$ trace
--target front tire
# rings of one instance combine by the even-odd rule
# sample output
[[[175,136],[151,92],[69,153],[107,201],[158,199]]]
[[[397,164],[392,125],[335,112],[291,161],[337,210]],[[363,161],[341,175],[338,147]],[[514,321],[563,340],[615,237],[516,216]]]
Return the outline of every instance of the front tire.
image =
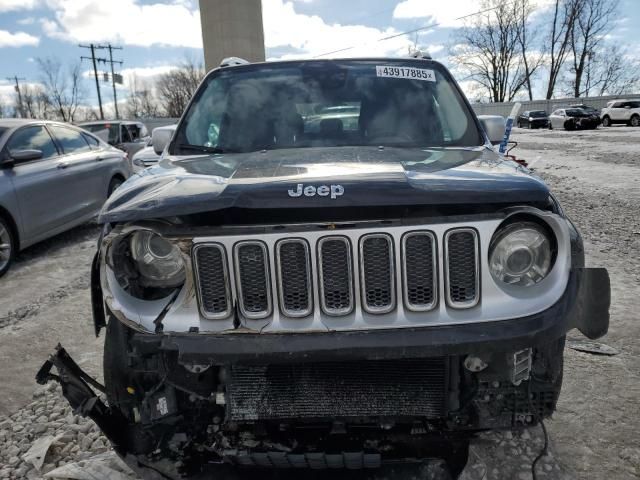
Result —
[[[121,186],[124,182],[123,178],[117,177],[113,177],[115,178],[112,178],[109,184],[108,189],[107,198],[111,196],[114,191]]]
[[[611,122],[610,117],[606,116],[602,119],[602,126],[605,127],[609,127],[611,126]]]
[[[9,269],[14,259],[17,247],[16,243],[10,223],[4,217],[0,216],[0,277],[2,277]]]
[[[634,127],[636,127],[640,126],[640,117],[639,115],[635,115],[631,117],[630,121],[630,125]]]

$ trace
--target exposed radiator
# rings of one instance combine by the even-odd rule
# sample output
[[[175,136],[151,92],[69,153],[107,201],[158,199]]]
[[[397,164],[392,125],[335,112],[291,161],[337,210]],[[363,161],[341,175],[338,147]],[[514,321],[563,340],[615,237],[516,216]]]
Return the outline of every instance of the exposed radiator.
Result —
[[[445,409],[448,373],[446,357],[420,359],[404,359],[373,361],[310,363],[277,365],[235,365],[231,370],[231,376],[227,384],[229,415],[230,420],[243,421],[278,419],[296,419],[403,416],[412,417],[438,418],[445,415]]]

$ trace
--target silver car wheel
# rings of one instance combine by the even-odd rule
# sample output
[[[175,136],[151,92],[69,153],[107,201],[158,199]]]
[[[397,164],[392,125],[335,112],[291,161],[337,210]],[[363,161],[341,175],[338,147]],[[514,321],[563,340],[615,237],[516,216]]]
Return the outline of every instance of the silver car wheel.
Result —
[[[9,231],[4,222],[0,221],[0,271],[4,270],[10,261],[12,257],[12,240]]]

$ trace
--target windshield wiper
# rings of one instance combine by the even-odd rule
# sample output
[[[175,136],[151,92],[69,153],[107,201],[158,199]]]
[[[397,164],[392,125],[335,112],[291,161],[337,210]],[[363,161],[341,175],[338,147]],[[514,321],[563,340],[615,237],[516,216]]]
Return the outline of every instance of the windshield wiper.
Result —
[[[233,150],[218,148],[220,147],[211,147],[199,145],[189,144],[180,144],[179,147],[182,150],[188,150],[201,152],[208,153],[218,154],[225,153],[239,153]]]

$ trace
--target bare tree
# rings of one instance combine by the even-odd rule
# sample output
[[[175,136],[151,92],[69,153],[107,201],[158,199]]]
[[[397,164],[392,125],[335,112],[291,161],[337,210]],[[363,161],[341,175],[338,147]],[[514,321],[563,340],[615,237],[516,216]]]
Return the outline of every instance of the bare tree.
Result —
[[[584,0],[555,0],[553,8],[553,15],[550,23],[551,29],[547,38],[549,65],[548,64],[549,75],[547,84],[546,99],[552,99],[559,77],[568,55],[570,52],[571,38],[575,23],[580,14]]]
[[[534,10],[530,0],[521,0],[514,5],[519,24],[517,31],[518,35],[518,41],[524,72],[525,85],[528,93],[529,100],[533,100],[532,79],[536,72],[542,64],[543,56],[540,52],[533,52],[531,39],[535,36],[537,32],[533,31],[530,25],[529,18]]]
[[[617,44],[599,48],[597,52],[592,52],[587,56],[581,91],[581,96],[619,95],[633,91],[640,88],[640,80],[637,74],[640,69],[640,63],[631,56],[626,54],[626,50]]]
[[[160,109],[153,90],[149,84],[138,79],[137,75],[134,74],[129,77],[129,87],[130,93],[125,108],[127,116],[134,118],[150,118],[160,116]]]
[[[43,85],[46,92],[47,98],[52,110],[57,118],[61,120],[70,122],[74,121],[75,114],[81,102],[82,94],[80,65],[76,64],[72,66],[65,72],[60,61],[54,58],[38,58],[37,61],[40,72]]]
[[[44,89],[41,85],[35,85],[25,84],[22,88],[22,95],[23,109],[25,114],[28,118],[39,119],[48,119],[51,115],[51,105],[48,97]]]
[[[581,0],[582,4],[576,20],[571,31],[570,42],[573,63],[571,71],[573,77],[570,82],[573,89],[573,94],[576,98],[584,95],[583,78],[590,59],[598,49],[604,40],[604,36],[612,29],[611,21],[617,12],[618,3],[610,0]]]
[[[158,79],[156,86],[159,104],[167,117],[180,117],[197,88],[205,73],[201,63],[197,63],[192,60],[187,59],[179,67],[164,74]]]
[[[526,52],[527,40],[521,31],[522,27],[526,22],[522,22],[522,9],[524,0],[516,0],[512,2],[505,2],[501,0],[483,0],[481,8],[484,12],[471,18],[463,28],[458,31],[456,39],[457,46],[452,50],[452,61],[466,73],[466,78],[482,86],[488,94],[490,101],[497,102],[511,101],[526,83],[532,72],[527,66],[528,74],[522,64],[522,51]]]

